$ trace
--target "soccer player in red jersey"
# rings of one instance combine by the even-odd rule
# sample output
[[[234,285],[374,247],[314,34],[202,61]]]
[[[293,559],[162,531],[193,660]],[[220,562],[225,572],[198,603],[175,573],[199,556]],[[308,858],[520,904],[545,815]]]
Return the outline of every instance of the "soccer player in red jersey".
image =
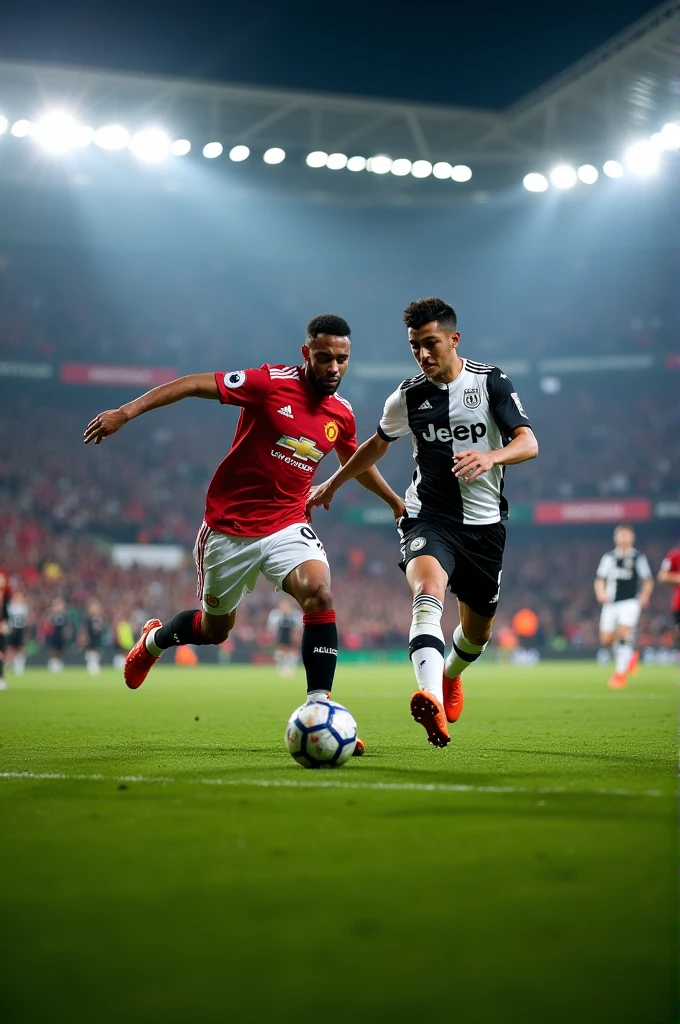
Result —
[[[8,573],[0,567],[0,689],[7,689],[7,684],[4,678],[5,655],[7,644],[8,620],[8,607],[9,601],[12,595]]]
[[[190,375],[156,388],[119,409],[102,412],[89,423],[83,440],[97,444],[139,415],[188,397],[211,399],[242,408],[231,449],[217,469],[208,488],[204,522],[199,531],[194,552],[202,608],[179,612],[164,624],[154,618],[144,625],[141,637],[126,659],[125,680],[130,689],[139,687],[162,652],[177,645],[221,644],[228,636],[243,596],[254,589],[259,573],[295,599],[304,613],[301,652],[309,698],[324,697],[331,691],[337,659],[338,638],[330,584],[330,571],[323,545],[311,527],[305,510],[313,478],[320,461],[333,449],[343,465],[356,450],[356,425],[350,404],[336,393],[350,358],[350,328],[344,319],[327,313],[309,321],[302,351],[304,366],[267,365],[254,369]],[[389,505],[397,519],[403,512],[404,503],[373,467],[356,479]]]
[[[670,550],[663,560],[657,577],[658,583],[667,583],[674,586],[671,602],[671,607],[676,624],[680,630],[680,546]]]

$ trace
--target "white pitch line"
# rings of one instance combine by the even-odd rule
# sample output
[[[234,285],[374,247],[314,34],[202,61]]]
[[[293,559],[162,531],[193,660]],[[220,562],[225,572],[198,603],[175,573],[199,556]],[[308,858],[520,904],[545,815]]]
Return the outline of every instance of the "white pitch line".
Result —
[[[327,789],[376,791],[508,794],[549,795],[584,795],[658,798],[667,795],[658,790],[635,791],[622,789],[589,789],[579,790],[562,787],[548,787],[534,788],[510,785],[506,786],[426,783],[353,782],[340,780],[318,779],[223,779],[219,778],[195,779],[179,779],[171,777],[124,776],[112,777],[101,775],[19,772],[0,772],[0,779],[83,781],[132,782],[154,784],[190,784],[233,787]]]

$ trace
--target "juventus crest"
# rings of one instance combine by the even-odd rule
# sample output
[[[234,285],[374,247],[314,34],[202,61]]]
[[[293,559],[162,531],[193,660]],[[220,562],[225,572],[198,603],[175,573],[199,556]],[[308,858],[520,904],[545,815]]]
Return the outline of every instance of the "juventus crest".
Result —
[[[464,390],[463,401],[463,405],[468,409],[476,409],[481,403],[481,396],[478,388],[469,388]]]

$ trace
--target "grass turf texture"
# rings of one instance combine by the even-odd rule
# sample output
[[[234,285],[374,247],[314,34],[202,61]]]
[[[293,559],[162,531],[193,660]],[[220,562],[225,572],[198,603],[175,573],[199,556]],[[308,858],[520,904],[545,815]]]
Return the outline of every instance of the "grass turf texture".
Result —
[[[112,669],[93,681],[79,669],[56,677],[34,670],[0,694],[0,771],[104,776],[102,780],[0,778],[1,945],[0,1020],[8,1022],[239,1022],[322,1020],[327,1024],[386,1020],[498,1024],[505,1021],[667,1024],[674,1020],[674,778],[675,672],[668,668],[643,668],[625,691],[606,690],[607,670],[590,665],[561,664],[527,668],[476,666],[466,675],[467,705],[447,750],[433,750],[407,712],[412,683],[409,665],[382,667],[340,666],[334,695],[355,713],[368,754],[333,772],[304,771],[292,762],[283,745],[284,723],[302,696],[302,677],[281,681],[270,668],[156,669],[140,692],[128,692]],[[172,781],[119,781],[124,775]]]

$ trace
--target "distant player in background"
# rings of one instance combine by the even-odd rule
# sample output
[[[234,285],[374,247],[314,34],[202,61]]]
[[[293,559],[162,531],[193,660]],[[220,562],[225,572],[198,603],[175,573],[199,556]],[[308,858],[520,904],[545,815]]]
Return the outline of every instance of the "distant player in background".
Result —
[[[289,677],[293,675],[299,661],[298,652],[298,634],[302,626],[302,616],[299,610],[288,600],[284,598],[279,603],[269,614],[267,622],[267,631],[275,636],[275,643],[274,658],[280,675]]]
[[[9,631],[7,639],[8,657],[14,675],[18,677],[23,676],[25,667],[25,646],[26,632],[30,611],[23,592],[17,591],[10,598],[7,608],[7,614]]]
[[[671,601],[671,608],[676,626],[680,629],[680,546],[670,550],[663,560],[657,578],[659,583],[674,585]]]
[[[5,660],[7,643],[8,623],[8,606],[11,595],[11,590],[8,573],[0,567],[0,689],[7,689],[7,683],[4,677]]]
[[[85,635],[85,660],[88,673],[92,676],[100,675],[101,653],[104,643],[107,624],[103,614],[103,608],[100,601],[93,598],[88,604],[87,611],[83,624]]]
[[[64,667],[63,655],[70,638],[70,625],[67,613],[66,603],[63,598],[58,597],[53,600],[47,616],[48,635],[47,640],[49,654],[48,659],[48,669],[55,674],[62,671]]]
[[[633,528],[627,525],[620,525],[615,530],[613,536],[615,548],[603,555],[598,566],[594,583],[595,595],[602,608],[600,620],[600,644],[604,647],[613,649],[615,670],[608,683],[610,688],[626,687],[629,674],[635,671],[639,656],[634,647],[635,632],[642,609],[647,608],[654,584],[647,557],[634,547],[635,535]]]

